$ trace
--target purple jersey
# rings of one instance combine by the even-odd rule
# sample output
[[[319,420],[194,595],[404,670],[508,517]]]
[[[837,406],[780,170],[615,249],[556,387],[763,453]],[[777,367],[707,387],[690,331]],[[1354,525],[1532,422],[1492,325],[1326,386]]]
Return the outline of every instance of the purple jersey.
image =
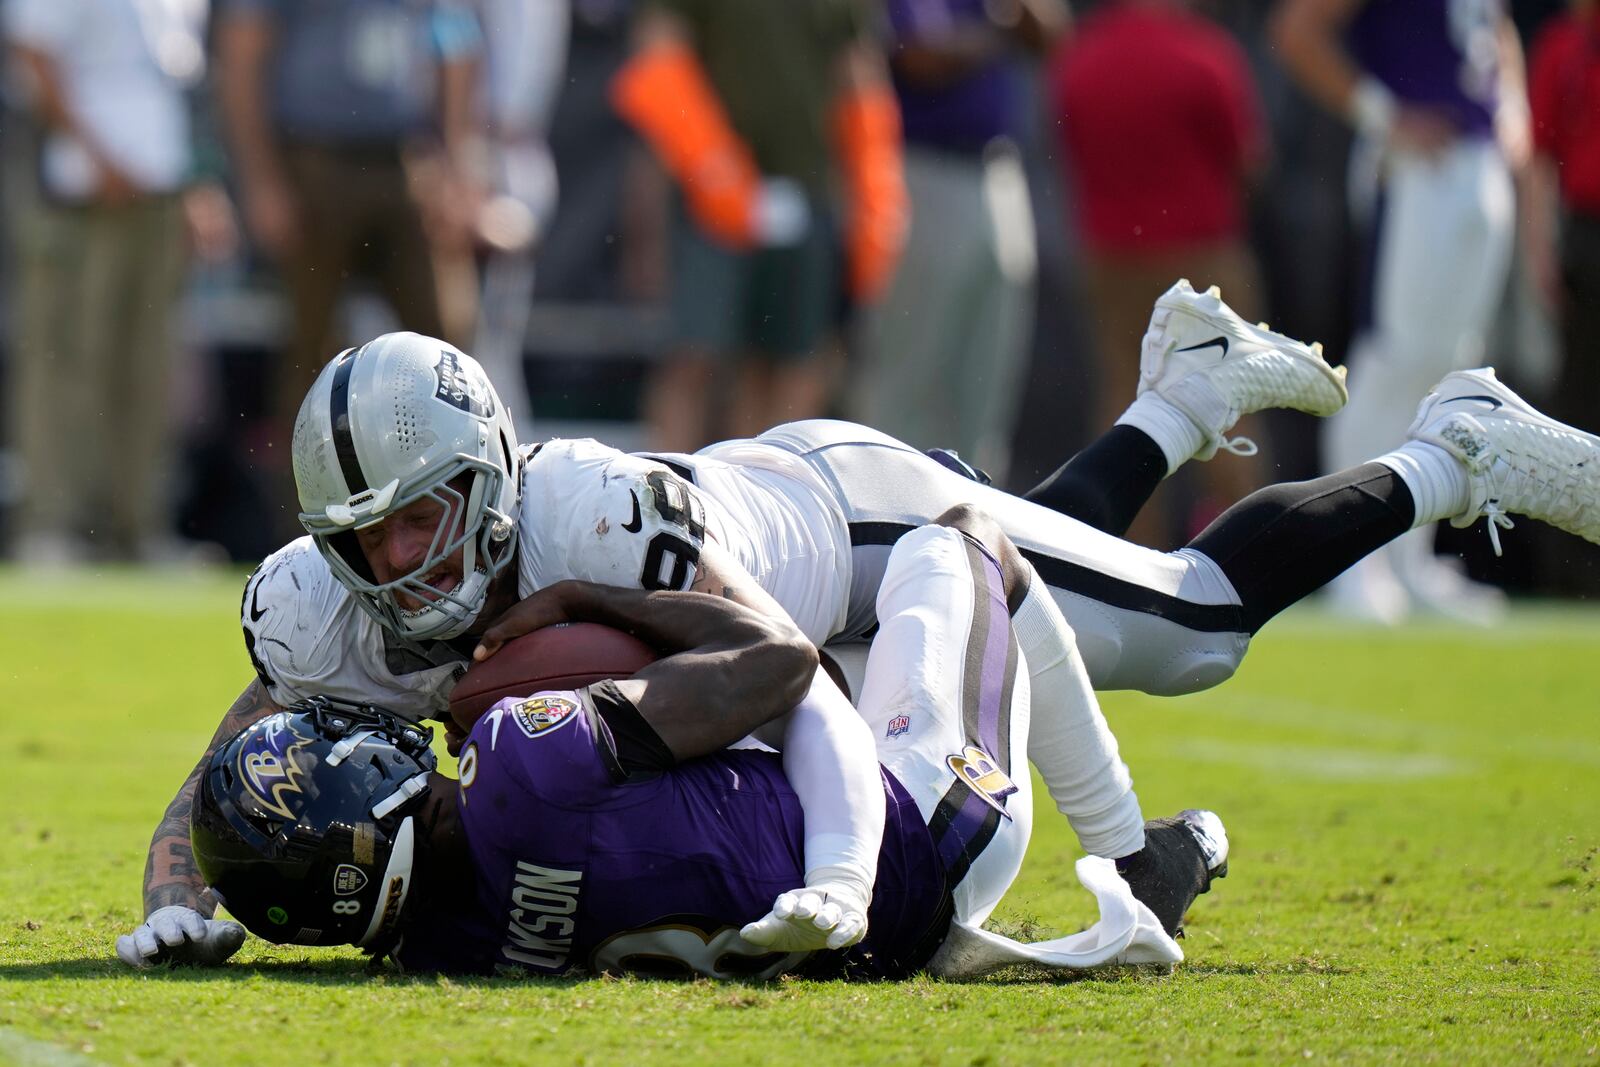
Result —
[[[907,143],[976,155],[995,137],[1016,135],[1023,115],[1023,77],[1014,59],[1002,54],[949,84],[933,87],[909,83],[895,70],[894,81],[901,108],[904,136]],[[887,11],[896,46],[946,35],[966,24],[990,25],[983,0],[889,0]]]
[[[738,938],[739,927],[766,914],[779,894],[803,885],[803,813],[775,755],[731,750],[630,781],[617,764],[609,728],[586,691],[502,701],[475,725],[460,760],[459,810],[477,881],[474,900],[435,908],[414,922],[394,955],[406,969],[485,972],[509,965],[552,976],[573,970],[767,978],[801,965],[889,978],[921,966],[943,937],[950,915],[945,871],[916,805],[898,782],[883,773],[888,812],[867,939],[845,953],[806,955],[763,952]]]
[[[1465,134],[1491,136],[1498,95],[1498,34],[1502,11],[1499,0],[1369,0],[1349,27],[1348,45],[1354,59],[1405,103],[1433,108],[1445,113]]]

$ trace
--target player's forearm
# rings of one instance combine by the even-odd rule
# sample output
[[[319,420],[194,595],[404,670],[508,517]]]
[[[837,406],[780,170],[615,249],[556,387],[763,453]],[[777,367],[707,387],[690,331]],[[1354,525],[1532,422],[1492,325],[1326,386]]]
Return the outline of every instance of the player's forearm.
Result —
[[[248,725],[279,709],[266,692],[260,680],[251,683],[225,715],[206,750],[167,808],[152,837],[144,876],[143,899],[147,915],[162,906],[177,905],[191,907],[209,917],[214,912],[217,902],[205,889],[204,882],[194,861],[190,839],[191,809],[200,777],[216,749]]]
[[[785,615],[767,615],[731,600],[694,592],[640,591],[580,582],[563,582],[536,595],[556,597],[563,619],[601,623],[626,631],[668,655],[640,671],[625,687],[643,716],[678,760],[716,752],[791,710],[806,693],[818,663],[818,652]]]
[[[732,600],[693,592],[648,592],[574,582],[553,587],[569,619],[603,623],[627,631],[669,655],[639,672],[636,679],[645,683],[638,707],[679,759],[720,750],[792,709],[805,695],[818,665],[818,653],[786,616],[765,614]]]
[[[885,800],[872,733],[841,691],[823,672],[818,671],[807,695],[789,716],[784,730],[783,755],[785,773],[800,800],[805,816],[805,867],[807,884],[843,880],[857,884],[864,898],[870,900],[885,821]]]
[[[190,813],[201,770],[210,752],[186,780],[164,814],[153,835],[145,869],[143,899],[146,916],[163,906],[176,905],[190,907],[210,918],[217,903],[205,891],[204,882],[194,861],[190,839]]]
[[[724,598],[696,591],[646,591],[579,581],[565,581],[549,588],[560,600],[562,613],[568,620],[595,622],[625,630],[664,653],[764,646],[776,641],[805,640],[785,613],[770,614],[731,597]]]

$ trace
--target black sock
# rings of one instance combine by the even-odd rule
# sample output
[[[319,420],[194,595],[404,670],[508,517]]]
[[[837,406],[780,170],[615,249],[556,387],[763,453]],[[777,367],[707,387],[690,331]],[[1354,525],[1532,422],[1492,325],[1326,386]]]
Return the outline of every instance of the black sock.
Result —
[[[1113,535],[1122,536],[1167,473],[1167,461],[1160,447],[1144,432],[1128,425],[1117,425],[1081,451],[1039,485],[1025,494],[1025,498]]]
[[[1409,489],[1393,470],[1375,462],[1310,481],[1278,484],[1253,493],[1223,514],[1188,545],[1215,561],[1232,582],[1241,599],[1246,632],[1253,633],[1280,611],[1310,594],[1362,558],[1410,529],[1416,512]]]

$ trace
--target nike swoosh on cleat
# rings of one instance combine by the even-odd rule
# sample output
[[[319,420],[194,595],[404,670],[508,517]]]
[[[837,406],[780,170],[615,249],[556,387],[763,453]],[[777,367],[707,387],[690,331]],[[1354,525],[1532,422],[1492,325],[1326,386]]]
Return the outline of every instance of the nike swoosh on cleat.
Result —
[[[632,514],[630,520],[622,524],[622,528],[629,532],[638,532],[642,527],[642,517],[639,502],[634,492],[630,490],[630,496],[632,500]]]
[[[1478,401],[1488,405],[1487,410],[1492,411],[1503,407],[1503,402],[1491,396],[1485,395],[1473,395],[1469,396],[1452,397],[1441,404],[1450,404],[1471,401]]]
[[[1218,346],[1221,348],[1223,357],[1226,357],[1229,349],[1229,339],[1224,336],[1219,336],[1211,340],[1183,348],[1174,350],[1180,352],[1194,351],[1214,346]]]

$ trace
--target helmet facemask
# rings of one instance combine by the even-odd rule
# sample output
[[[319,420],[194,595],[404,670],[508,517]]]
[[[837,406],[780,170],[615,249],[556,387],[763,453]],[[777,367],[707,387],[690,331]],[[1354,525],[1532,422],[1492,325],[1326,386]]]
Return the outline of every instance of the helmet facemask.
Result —
[[[488,503],[499,498],[504,473],[491,464],[460,453],[442,469],[428,471],[411,485],[399,485],[372,495],[384,505],[344,524],[324,514],[301,513],[301,522],[312,535],[338,580],[350,590],[359,605],[388,631],[416,640],[447,639],[460,635],[480,616],[491,585],[513,556],[513,516],[505,515]],[[424,559],[408,573],[383,583],[377,581],[354,531],[382,522],[412,504],[431,498],[441,506],[440,520]],[[456,587],[446,592],[426,580],[458,551],[462,553],[462,577]],[[416,608],[404,608],[399,599],[403,593],[419,603]],[[464,492],[458,485],[462,475],[470,476]]]
[[[330,361],[303,400],[294,431],[293,458],[302,521],[337,579],[386,631],[408,640],[446,639],[460,635],[480,616],[493,582],[512,560],[523,462],[511,420],[478,362],[439,339],[404,332],[383,335]],[[396,576],[385,565],[369,566],[356,533],[389,519],[409,506],[431,498],[445,515],[437,532],[406,527],[406,537],[434,534],[425,558],[407,574]],[[427,580],[458,552],[464,565],[458,586],[446,592]],[[403,567],[412,561],[396,553],[389,564]]]

